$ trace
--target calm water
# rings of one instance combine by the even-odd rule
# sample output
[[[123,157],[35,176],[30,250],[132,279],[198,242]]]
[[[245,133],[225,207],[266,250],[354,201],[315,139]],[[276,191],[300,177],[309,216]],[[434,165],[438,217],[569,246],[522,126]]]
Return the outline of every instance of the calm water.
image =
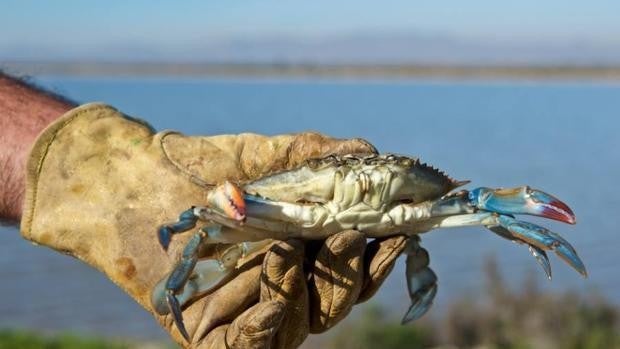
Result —
[[[510,285],[518,287],[527,273],[536,273],[543,288],[553,290],[571,289],[581,292],[599,292],[620,304],[620,280],[618,276],[620,241],[620,86],[609,85],[416,82],[382,83],[378,82],[270,81],[143,79],[75,79],[59,77],[45,77],[37,79],[42,84],[81,102],[104,101],[150,122],[158,129],[177,129],[189,134],[211,134],[249,132],[269,134],[315,130],[339,137],[364,137],[383,151],[415,155],[443,169],[458,179],[472,179],[472,186],[514,186],[528,184],[555,194],[571,205],[578,217],[578,226],[545,221],[544,225],[560,233],[575,245],[588,268],[591,277],[585,281],[553,255],[554,281],[548,282],[526,249],[507,242],[481,228],[442,230],[426,235],[422,241],[431,253],[432,266],[440,277],[440,290],[434,310],[438,312],[454,297],[463,293],[474,294],[483,289],[481,267],[486,256],[495,255]],[[0,277],[3,281],[0,291],[0,327],[29,327],[52,330],[65,329],[137,337],[164,336],[157,324],[125,295],[98,273],[78,261],[29,244],[19,238],[15,229],[2,228],[0,235]],[[408,304],[401,261],[376,299],[390,307],[400,316]]]

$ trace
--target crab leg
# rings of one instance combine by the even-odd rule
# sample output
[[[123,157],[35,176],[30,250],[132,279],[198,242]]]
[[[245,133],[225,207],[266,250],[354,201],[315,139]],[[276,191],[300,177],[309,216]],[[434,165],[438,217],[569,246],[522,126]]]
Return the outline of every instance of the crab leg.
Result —
[[[200,207],[195,209],[195,213],[202,219],[212,221],[237,231],[226,234],[222,242],[256,241],[271,238],[283,240],[294,237],[303,237],[311,239],[327,238],[332,231],[323,225],[328,215],[327,209],[321,204],[300,204],[267,200],[258,196],[245,194],[238,188],[227,182],[228,192],[236,191],[234,200],[226,194],[227,199],[219,199],[223,190],[221,186],[209,193],[207,199],[210,207]],[[229,201],[236,201],[236,197],[243,206],[243,220],[237,219],[228,212]],[[310,230],[311,234],[303,235]]]
[[[548,278],[551,278],[551,269],[545,250],[551,250],[555,253],[583,276],[587,275],[586,268],[574,249],[565,239],[547,229],[531,223],[516,220],[512,215],[517,214],[535,215],[572,224],[576,222],[575,216],[571,209],[564,203],[551,195],[541,191],[526,186],[512,189],[493,189],[481,187],[470,191],[465,190],[448,195],[432,203],[424,205],[402,205],[402,209],[406,216],[418,218],[408,219],[409,223],[421,227],[424,231],[436,228],[476,225],[482,225],[504,238],[527,245],[530,251],[545,272]],[[414,213],[418,210],[426,214]]]
[[[229,182],[226,182],[212,191],[209,200],[212,205],[221,209],[223,215],[230,220],[237,223],[242,222],[245,218],[245,201],[243,200],[242,193],[239,189]],[[162,225],[158,231],[158,237],[161,246],[167,251],[173,234],[187,231],[195,227],[199,218],[201,218],[201,207],[192,206],[192,207],[182,212],[179,217],[177,223]]]
[[[188,301],[198,294],[206,292],[217,286],[221,281],[225,279],[221,263],[217,260],[211,259],[197,261],[191,275],[188,279],[186,284],[175,295],[181,307]],[[171,312],[167,302],[166,295],[167,291],[166,286],[169,277],[165,277],[156,285],[152,294],[152,304],[157,313],[161,315],[165,315]]]
[[[200,230],[189,240],[185,247],[180,261],[170,274],[156,285],[153,294],[152,303],[157,312],[162,315],[171,313],[176,326],[185,339],[189,341],[189,336],[184,326],[181,308],[188,300],[193,299],[196,294],[208,292],[217,286],[233,272],[240,258],[265,246],[270,241],[237,244],[227,249],[218,260],[198,260],[198,255],[201,245],[211,240],[216,244],[220,240],[221,232],[221,226],[209,226]]]
[[[182,290],[191,275],[198,260],[198,254],[199,248],[203,240],[207,237],[208,233],[203,230],[199,230],[188,242],[183,252],[181,260],[168,277],[165,284],[165,295],[169,310],[177,327],[184,338],[189,342],[189,336],[183,322],[183,318],[180,303],[175,294]]]
[[[221,242],[221,226],[217,225],[202,228],[189,240],[184,249],[181,259],[166,279],[162,288],[163,279],[156,287],[152,297],[154,308],[161,314],[167,313],[162,306],[164,297],[177,327],[184,338],[189,341],[189,336],[184,325],[180,302],[177,294],[182,293],[190,278],[194,273],[197,264],[201,245],[205,239],[210,238],[215,243]],[[233,248],[216,262],[219,270],[213,262],[200,263],[199,272],[209,277],[198,282],[194,282],[184,298],[185,302],[193,293],[210,289],[216,286],[235,269],[237,261],[246,251],[242,248],[237,250]],[[227,182],[213,191],[209,198],[211,203],[217,205],[228,220],[238,223],[245,221],[245,203],[238,188]],[[195,226],[203,211],[207,209],[202,207],[193,207],[181,213],[177,223],[162,226],[158,231],[159,242],[165,250],[169,247],[172,234],[189,230]],[[241,244],[243,248],[252,244]]]
[[[546,271],[548,262],[545,255],[539,252],[539,250],[549,250],[554,252],[563,260],[583,276],[587,276],[586,268],[573,247],[567,241],[557,234],[552,232],[547,229],[531,223],[517,220],[508,215],[499,214],[492,212],[480,212],[479,213],[442,217],[433,227],[438,228],[459,227],[463,226],[482,225],[497,233],[497,229],[490,229],[499,226],[502,228],[500,235],[514,239],[533,247],[533,253],[537,260],[543,267],[549,277],[550,273]]]
[[[431,306],[434,298],[437,292],[437,276],[428,266],[430,261],[428,253],[424,248],[419,246],[419,236],[412,236],[408,241],[405,249],[406,259],[406,277],[408,290],[411,300],[411,305],[402,320],[402,324],[418,319],[426,313]]]
[[[173,234],[187,231],[195,227],[197,222],[198,218],[194,213],[194,207],[189,208],[181,213],[176,223],[163,225],[158,229],[158,236],[160,244],[164,250],[167,250],[171,241],[171,238]]]

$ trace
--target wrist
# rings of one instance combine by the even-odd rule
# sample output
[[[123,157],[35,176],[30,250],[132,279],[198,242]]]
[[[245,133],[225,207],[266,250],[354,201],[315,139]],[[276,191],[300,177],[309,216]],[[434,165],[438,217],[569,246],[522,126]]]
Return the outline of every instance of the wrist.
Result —
[[[47,125],[73,107],[73,103],[53,94],[14,78],[4,75],[0,71],[0,220],[15,223],[20,220],[25,186],[25,168],[29,151],[37,136]]]
[[[20,222],[25,185],[25,168],[30,147],[33,144],[36,134],[29,134],[19,133],[20,137],[6,136],[2,143],[3,149],[0,153],[0,219],[5,222],[12,223]]]

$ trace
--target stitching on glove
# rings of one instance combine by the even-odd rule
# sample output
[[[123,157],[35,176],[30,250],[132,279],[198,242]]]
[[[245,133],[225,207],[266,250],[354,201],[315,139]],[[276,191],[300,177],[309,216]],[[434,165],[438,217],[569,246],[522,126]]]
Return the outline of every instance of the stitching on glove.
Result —
[[[185,136],[181,133],[176,131],[169,130],[167,131],[163,131],[161,134],[159,145],[162,152],[167,160],[180,172],[186,176],[192,183],[197,185],[202,188],[215,186],[215,184],[206,182],[207,181],[192,173],[177,162],[173,159],[167,150],[165,145],[164,145],[166,137],[170,135],[177,135],[183,137]]]
[[[369,151],[374,154],[379,154],[378,149],[373,145],[366,140],[362,138],[354,138],[352,139],[363,144],[364,146],[368,147]]]

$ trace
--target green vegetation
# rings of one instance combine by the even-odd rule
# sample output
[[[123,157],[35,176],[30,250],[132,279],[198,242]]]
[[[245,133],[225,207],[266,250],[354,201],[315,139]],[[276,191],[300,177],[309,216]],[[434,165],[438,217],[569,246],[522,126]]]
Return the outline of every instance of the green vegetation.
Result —
[[[398,322],[388,319],[387,313],[378,305],[371,305],[360,319],[352,325],[343,327],[337,330],[337,334],[326,347],[330,349],[364,349],[371,348],[394,349],[426,348],[433,346],[438,342],[433,334],[433,327],[427,322],[423,321],[419,321],[417,326],[403,326]]]
[[[91,337],[66,333],[65,334],[47,335],[32,331],[4,329],[0,331],[0,349],[141,349],[151,349],[174,348],[163,343],[143,343],[132,341],[116,340],[107,338]]]
[[[614,305],[607,302],[601,297],[594,295],[584,298],[572,293],[556,294],[541,292],[533,278],[528,280],[522,290],[514,291],[506,287],[494,262],[489,260],[486,267],[487,283],[486,288],[487,292],[481,296],[482,300],[463,298],[452,304],[445,315],[439,320],[424,318],[412,325],[402,326],[394,319],[388,319],[380,308],[372,307],[355,324],[340,328],[338,333],[327,346],[331,349],[352,349],[381,348],[385,349],[418,348],[489,348],[517,349],[560,348],[571,349],[620,348],[620,310]]]
[[[98,338],[90,338],[68,334],[63,334],[51,336],[47,336],[32,332],[19,330],[0,330],[0,349],[12,349],[16,348],[29,349],[38,349],[42,348],[51,349],[123,349],[131,348],[128,344],[119,341],[115,341]]]

